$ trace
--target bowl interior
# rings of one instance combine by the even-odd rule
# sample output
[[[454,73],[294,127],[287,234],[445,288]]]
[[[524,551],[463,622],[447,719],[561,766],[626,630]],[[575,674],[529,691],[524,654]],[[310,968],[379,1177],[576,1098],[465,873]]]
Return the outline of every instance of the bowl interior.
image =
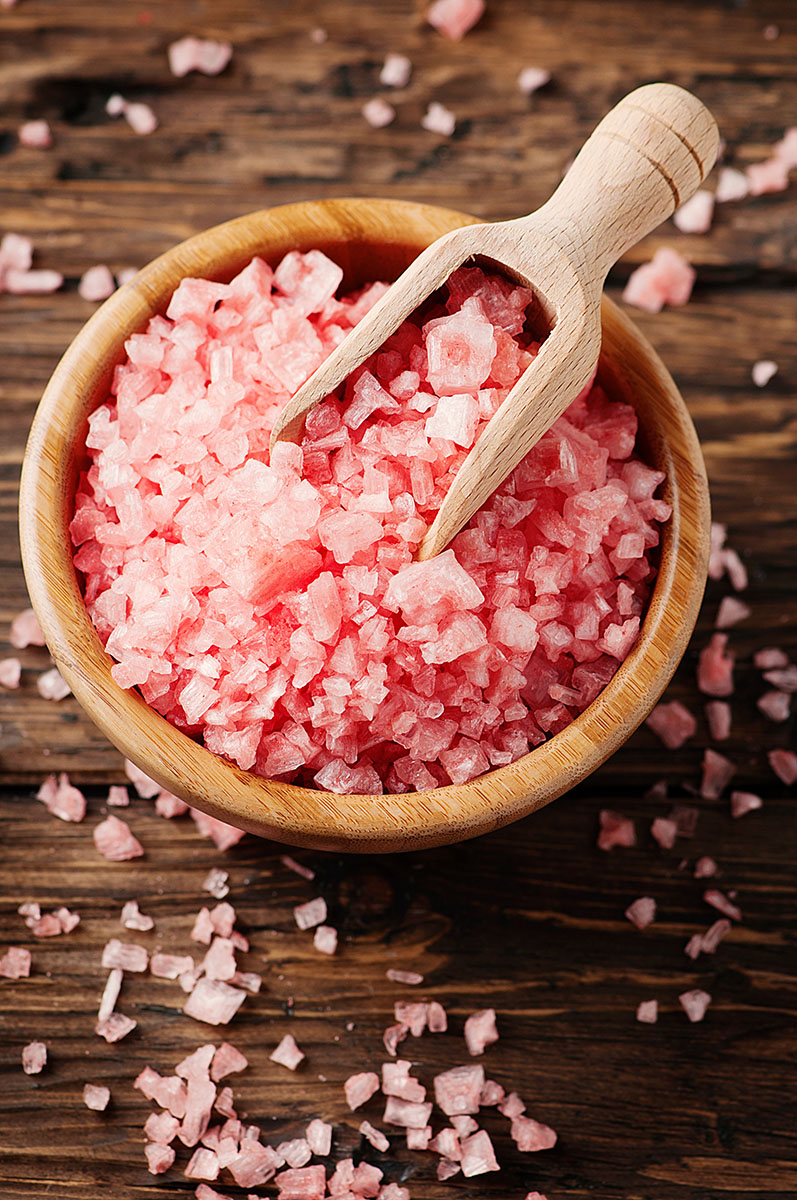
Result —
[[[333,794],[262,779],[215,756],[167,723],[136,692],[119,689],[109,672],[111,663],[89,619],[71,557],[68,530],[78,472],[86,460],[87,415],[106,397],[113,366],[123,358],[124,340],[165,307],[180,279],[191,275],[227,281],[257,253],[274,264],[290,249],[321,249],[343,267],[345,289],[379,278],[391,280],[435,237],[474,218],[447,210],[391,201],[353,200],[292,205],[247,216],[200,234],[155,260],[97,311],[65,353],[46,389],[34,421],[23,467],[20,518],[23,559],[30,595],[54,658],[79,701],[113,743],[165,788],[212,815],[266,837],[312,848],[358,851],[396,851],[453,842],[487,832],[538,809],[583,779],[620,746],[646,716],[670,679],[691,634],[705,584],[709,525],[708,493],[701,453],[688,412],[667,370],[632,323],[607,299],[603,306],[603,346],[598,378],[610,393],[634,403],[639,415],[641,444],[646,457],[668,476],[662,493],[673,506],[673,517],[663,531],[659,571],[638,643],[598,699],[567,728],[523,758],[471,782],[420,793],[378,797]]]

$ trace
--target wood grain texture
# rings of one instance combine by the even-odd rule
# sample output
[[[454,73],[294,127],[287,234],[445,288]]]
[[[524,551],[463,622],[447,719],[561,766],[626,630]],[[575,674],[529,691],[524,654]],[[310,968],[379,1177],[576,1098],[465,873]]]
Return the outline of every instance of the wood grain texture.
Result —
[[[698,269],[697,287],[687,309],[632,315],[674,374],[701,435],[715,511],[749,569],[752,617],[730,631],[737,660],[733,734],[722,750],[738,764],[737,785],[764,796],[763,812],[731,822],[726,802],[702,803],[696,838],[664,855],[642,833],[668,806],[641,799],[651,780],[667,777],[680,800],[697,780],[708,735],[693,672],[728,584],[711,582],[696,634],[669,691],[699,715],[696,738],[672,755],[644,728],[588,782],[525,822],[471,843],[394,859],[309,855],[343,936],[340,960],[323,961],[293,929],[289,909],[314,891],[277,865],[277,848],[250,838],[222,857],[185,822],[165,823],[136,801],[127,816],[148,858],[114,867],[97,856],[90,840],[107,783],[121,781],[121,759],[71,699],[54,706],[38,698],[34,679],[49,663],[44,650],[23,650],[23,689],[0,695],[0,945],[31,944],[35,975],[19,984],[0,980],[0,1195],[15,1200],[191,1196],[181,1175],[155,1180],[144,1171],[141,1127],[149,1107],[129,1084],[144,1061],[165,1069],[205,1038],[202,1028],[178,1015],[175,994],[126,979],[122,1005],[142,1026],[124,1044],[108,1048],[90,1032],[102,984],[98,961],[125,899],[136,895],[159,929],[139,939],[182,948],[209,866],[225,864],[253,949],[245,963],[268,974],[262,994],[248,1000],[228,1033],[254,1063],[232,1086],[251,1116],[287,1136],[314,1112],[340,1120],[339,1145],[356,1146],[356,1123],[340,1104],[339,1080],[360,1064],[381,1061],[376,1041],[398,993],[383,977],[388,956],[427,973],[428,991],[449,1002],[459,1029],[466,1013],[494,1001],[503,1038],[485,1057],[489,1073],[514,1084],[562,1139],[550,1154],[521,1156],[499,1135],[503,1174],[437,1186],[426,1173],[409,1181],[415,1200],[510,1198],[538,1188],[552,1200],[778,1200],[795,1195],[795,938],[795,797],[768,771],[766,749],[794,744],[795,726],[767,723],[754,704],[764,687],[750,660],[755,648],[781,644],[796,661],[797,494],[794,185],[789,193],[720,207],[708,237],[688,237],[667,226],[629,253],[609,278],[613,296],[632,267],[665,243],[686,253]],[[58,358],[94,307],[77,297],[76,280],[90,264],[140,265],[196,231],[270,204],[343,195],[379,195],[445,205],[498,221],[541,204],[598,118],[630,87],[660,78],[694,89],[716,115],[734,166],[763,159],[797,108],[797,30],[790,0],[708,3],[571,0],[545,9],[515,0],[491,0],[485,20],[459,45],[448,44],[422,25],[422,5],[411,0],[210,4],[24,0],[0,16],[0,222],[35,239],[38,265],[63,270],[67,288],[53,297],[0,299],[0,629],[26,604],[16,533],[18,472],[32,413]],[[714,854],[746,917],[713,957],[690,964],[681,947],[713,918],[688,870],[677,870],[681,855]],[[186,32],[233,37],[234,63],[217,79],[169,77],[164,46]],[[406,52],[416,67],[392,127],[374,132],[359,116],[388,49]],[[90,816],[82,827],[55,822],[31,796],[48,769],[67,769],[90,788]],[[76,907],[84,921],[67,939],[30,943],[15,906],[32,899]],[[642,847],[606,856],[593,849],[598,810],[606,804],[636,817]],[[153,104],[162,122],[156,136],[140,139],[104,115],[104,100],[113,90]],[[268,1064],[269,1048],[290,1028],[311,1055],[296,1079]],[[14,134],[20,121],[48,116],[57,142],[50,153],[18,149]],[[417,123],[432,98],[454,109],[459,127],[450,142],[420,131]],[[698,984],[715,995],[705,1022],[690,1027],[677,1007],[677,993]],[[657,924],[639,934],[621,916],[629,901],[648,893],[660,902]],[[52,1065],[39,1078],[22,1075],[18,1054],[34,1036],[49,1042]],[[553,83],[527,102],[514,87],[519,69],[535,63],[553,71]],[[107,1117],[87,1112],[79,1097],[85,1080],[110,1082],[114,1098]],[[658,1026],[644,1030],[631,1019],[638,1000],[657,995],[665,1011]],[[750,367],[760,356],[776,359],[780,372],[763,392],[751,386]],[[424,1075],[442,1061],[442,1050],[426,1038]],[[329,30],[324,46],[309,42],[315,26]],[[775,42],[761,36],[768,23],[781,27]]]

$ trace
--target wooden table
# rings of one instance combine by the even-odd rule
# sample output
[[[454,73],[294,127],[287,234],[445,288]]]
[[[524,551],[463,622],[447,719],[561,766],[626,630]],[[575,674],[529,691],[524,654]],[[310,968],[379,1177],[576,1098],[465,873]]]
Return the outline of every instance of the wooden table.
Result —
[[[309,884],[281,865],[279,847],[250,838],[223,856],[186,820],[166,823],[136,798],[126,814],[147,858],[116,866],[99,857],[91,840],[109,783],[121,781],[121,761],[70,699],[56,705],[38,699],[34,679],[48,665],[44,650],[25,650],[22,689],[0,695],[1,796],[0,945],[30,945],[35,963],[30,980],[0,982],[0,1185],[2,1197],[167,1197],[194,1190],[178,1171],[156,1179],[145,1172],[141,1127],[150,1107],[130,1083],[144,1062],[166,1071],[209,1033],[181,1014],[178,987],[131,975],[119,1003],[140,1025],[127,1040],[109,1047],[91,1032],[102,983],[101,948],[111,935],[184,949],[208,868],[222,863],[251,951],[241,959],[266,979],[227,1032],[253,1064],[232,1082],[241,1108],[278,1139],[295,1135],[312,1114],[335,1120],[338,1147],[359,1148],[358,1120],[342,1103],[341,1080],[382,1060],[378,1038],[403,990],[384,978],[389,964],[422,971],[427,994],[447,1003],[456,1033],[412,1045],[425,1076],[464,1057],[458,1035],[469,1011],[494,1005],[502,1037],[484,1056],[487,1073],[521,1092],[533,1114],[560,1132],[555,1151],[521,1156],[499,1117],[487,1119],[505,1170],[468,1181],[434,1182],[431,1156],[370,1153],[392,1179],[406,1176],[415,1197],[595,1197],[611,1200],[760,1200],[797,1194],[793,1107],[795,1046],[795,795],[771,774],[765,751],[794,742],[794,722],[772,725],[754,707],[763,685],[750,657],[760,646],[781,645],[797,658],[794,594],[797,561],[794,181],[790,193],[723,206],[708,237],[682,236],[669,226],[632,252],[611,277],[611,293],[659,245],[673,245],[695,262],[699,280],[689,306],[637,318],[681,384],[702,436],[716,511],[749,569],[752,616],[730,633],[738,661],[733,738],[720,748],[738,763],[738,786],[764,796],[763,811],[732,822],[726,802],[702,803],[696,837],[665,853],[651,843],[647,826],[670,806],[642,795],[662,777],[677,800],[697,780],[708,729],[671,754],[645,729],[589,782],[528,821],[470,844],[398,858],[298,855],[318,872]],[[788,0],[725,4],[578,0],[547,6],[488,0],[488,17],[460,45],[446,42],[423,24],[421,1],[167,3],[23,0],[0,16],[0,227],[33,236],[39,265],[63,271],[67,285],[55,296],[0,299],[0,633],[26,601],[16,536],[17,480],[26,434],[39,394],[60,353],[94,307],[77,297],[77,279],[90,264],[137,265],[201,228],[248,210],[292,200],[354,194],[428,200],[500,218],[541,203],[598,117],[630,87],[659,78],[693,87],[716,114],[735,166],[762,159],[797,110],[795,13]],[[713,919],[690,867],[705,852],[718,859],[723,889],[735,889],[745,917],[713,957],[685,958],[684,942]],[[219,78],[169,76],[164,48],[188,32],[232,39],[235,59]],[[407,52],[415,68],[392,127],[374,132],[359,113],[389,50]],[[63,825],[31,797],[50,770],[67,770],[90,796],[86,823]],[[325,959],[293,925],[292,905],[324,894],[343,943],[337,958]],[[61,939],[33,940],[15,909],[26,899],[77,909],[81,926]],[[693,670],[728,585],[711,583],[697,633],[670,694],[701,711]],[[603,854],[595,846],[598,811],[607,804],[636,818],[640,847]],[[113,91],[153,104],[161,125],[152,137],[138,137],[103,111]],[[18,148],[14,129],[33,116],[51,120],[56,144],[50,152]],[[271,1048],[290,1030],[308,1055],[296,1077],[268,1061]],[[418,129],[432,98],[453,108],[458,126],[451,140]],[[157,920],[153,934],[123,934],[118,909],[132,896]],[[639,933],[622,916],[628,903],[642,894],[657,898],[658,921]],[[714,996],[704,1023],[688,1024],[677,994],[697,985]],[[514,85],[523,65],[547,66],[554,81],[529,102]],[[20,1049],[33,1038],[47,1042],[51,1061],[40,1076],[21,1073]],[[106,1115],[88,1112],[80,1097],[86,1081],[110,1083],[113,1099]],[[763,391],[751,385],[750,365],[763,356],[778,361],[779,373]],[[661,1005],[656,1027],[635,1022],[636,1004],[655,996]]]

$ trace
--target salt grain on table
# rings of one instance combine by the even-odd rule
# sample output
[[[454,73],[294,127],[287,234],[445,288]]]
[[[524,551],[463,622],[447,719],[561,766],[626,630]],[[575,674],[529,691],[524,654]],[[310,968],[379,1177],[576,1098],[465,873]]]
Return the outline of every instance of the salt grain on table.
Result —
[[[387,55],[379,75],[379,81],[382,86],[397,88],[404,88],[408,83],[411,75],[412,65],[410,61],[406,56],[396,53],[392,53]]]
[[[30,976],[31,957],[29,950],[21,947],[10,947],[0,958],[0,977],[11,979],[26,978]]]
[[[144,850],[141,844],[133,834],[126,823],[114,815],[110,815],[94,829],[93,836],[94,843],[98,851],[110,861],[120,862],[143,856]]]
[[[269,1057],[276,1063],[294,1071],[305,1057],[304,1053],[300,1050],[292,1035],[286,1034]]]
[[[28,1075],[39,1074],[47,1062],[47,1048],[44,1042],[38,1041],[34,1041],[24,1047],[22,1053],[22,1066],[24,1073]]]
[[[426,14],[426,20],[444,36],[455,41],[461,40],[483,16],[485,9],[484,0],[434,0]]]
[[[702,1021],[712,998],[710,994],[701,989],[692,989],[679,995],[678,999],[690,1021],[694,1023]]]
[[[52,133],[48,122],[43,119],[36,119],[25,122],[19,127],[18,136],[20,145],[26,148],[39,149],[49,149],[53,143]]]
[[[21,678],[21,663],[19,659],[15,657],[11,657],[0,660],[0,686],[10,689],[15,689],[19,687]]]
[[[715,202],[715,195],[708,190],[700,189],[688,200],[677,209],[673,215],[673,223],[679,231],[689,234],[699,234],[706,233],[710,230]]]
[[[449,138],[454,132],[456,125],[455,115],[441,103],[434,101],[429,104],[420,124],[425,130]]]
[[[69,685],[56,668],[52,668],[38,676],[36,683],[37,690],[43,699],[56,702],[62,700],[71,695],[71,689]]]
[[[380,128],[388,126],[395,120],[396,112],[392,105],[380,97],[373,97],[363,105],[362,114],[368,124],[374,128]]]
[[[116,289],[116,283],[110,270],[105,264],[99,264],[89,268],[82,276],[78,285],[78,292],[81,298],[90,302],[98,302],[107,299]]]
[[[246,997],[244,990],[233,987],[222,980],[200,979],[184,1004],[183,1011],[188,1016],[211,1025],[228,1024],[240,1007]]]
[[[85,1083],[83,1090],[83,1100],[86,1107],[94,1111],[101,1112],[105,1111],[110,1100],[110,1091],[108,1086]]]
[[[642,1001],[637,1007],[636,1018],[638,1022],[649,1024],[653,1024],[657,1022],[658,1018],[658,1003],[656,1000]]]
[[[323,923],[327,917],[327,906],[324,898],[318,897],[294,908],[294,918],[299,929],[307,930]]]

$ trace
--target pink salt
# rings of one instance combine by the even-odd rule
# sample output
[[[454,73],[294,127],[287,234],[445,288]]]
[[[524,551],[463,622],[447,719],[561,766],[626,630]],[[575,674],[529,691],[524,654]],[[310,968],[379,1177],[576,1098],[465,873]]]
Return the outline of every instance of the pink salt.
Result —
[[[147,970],[149,956],[147,950],[142,946],[132,943],[124,943],[117,939],[112,937],[104,947],[102,955],[102,966],[109,969],[118,968],[124,971],[143,972]]]
[[[27,949],[19,947],[10,947],[0,958],[0,977],[12,979],[26,978],[30,975],[31,957],[30,953]]]
[[[481,1130],[464,1140],[461,1144],[461,1169],[464,1176],[469,1178],[481,1174],[500,1169],[495,1156],[491,1140],[486,1131]]]
[[[552,1128],[533,1119],[522,1115],[514,1118],[511,1125],[511,1136],[521,1152],[534,1152],[553,1148],[557,1140],[557,1134]]]
[[[324,1122],[315,1117],[308,1125],[305,1133],[305,1137],[314,1155],[321,1157],[325,1157],[329,1154],[331,1149],[332,1125]]]
[[[749,194],[749,185],[746,175],[742,171],[728,167],[721,167],[719,174],[715,194],[715,202],[721,203],[743,199]]]
[[[421,121],[421,126],[427,131],[438,134],[444,137],[450,137],[454,132],[456,125],[455,115],[445,106],[439,102],[433,101],[429,105]]]
[[[700,790],[700,795],[705,799],[718,799],[731,780],[736,771],[735,764],[725,757],[709,748],[704,753],[702,778]]]
[[[286,1034],[270,1056],[271,1060],[294,1071],[305,1057],[304,1053],[298,1047],[292,1035]]]
[[[369,1121],[363,1121],[359,1127],[360,1134],[376,1149],[382,1152],[387,1151],[390,1145],[389,1140],[384,1133],[376,1128]]]
[[[367,101],[362,108],[362,114],[368,124],[374,128],[383,128],[395,121],[396,112],[392,105],[380,97],[374,97]]]
[[[32,609],[26,609],[15,616],[12,620],[9,639],[12,646],[17,649],[23,649],[31,645],[44,646],[45,640],[38,621]]]
[[[714,859],[709,856],[703,856],[696,861],[693,874],[695,878],[704,878],[713,877],[717,872],[717,865]]]
[[[688,262],[676,251],[667,246],[656,251],[652,260],[635,269],[630,276],[623,293],[623,300],[627,303],[652,313],[659,312],[666,305],[680,306],[686,304],[690,297],[695,279],[695,272]]]
[[[145,1153],[149,1172],[154,1175],[162,1174],[171,1167],[174,1162],[176,1153],[174,1149],[170,1146],[157,1143],[148,1143],[145,1147]]]
[[[758,698],[756,702],[759,709],[767,718],[774,722],[780,723],[786,721],[790,717],[791,698],[789,693],[780,691],[768,691]]]
[[[5,659],[0,660],[0,686],[10,689],[15,689],[19,687],[21,676],[21,663],[19,659],[14,657],[10,657]]]
[[[110,861],[118,862],[125,861],[144,855],[144,850],[137,838],[133,835],[126,823],[114,815],[110,815],[94,829],[93,838],[97,850]]]
[[[479,1109],[481,1091],[484,1085],[484,1069],[479,1065],[454,1067],[434,1077],[435,1101],[447,1116],[476,1114]]]
[[[231,986],[225,982],[220,980],[200,979],[191,993],[183,1008],[185,1014],[205,1023],[213,1025],[228,1024],[240,1007],[246,995],[245,991]]]
[[[350,1076],[345,1082],[344,1089],[347,1104],[352,1111],[357,1109],[374,1095],[378,1091],[380,1086],[379,1077],[373,1072],[365,1072]]]
[[[130,802],[129,794],[126,787],[111,785],[106,800],[106,804],[110,807],[128,807]]]
[[[338,938],[337,931],[332,927],[325,925],[320,925],[316,927],[314,934],[314,947],[320,952],[329,955],[333,955],[337,952]]]
[[[311,881],[315,878],[315,871],[305,865],[298,862],[289,855],[282,855],[280,859],[284,866],[296,873],[306,880]]]
[[[434,0],[426,14],[427,21],[444,36],[452,40],[459,41],[483,16],[485,9],[484,0]]]
[[[202,890],[207,891],[217,899],[221,900],[228,894],[230,890],[228,882],[229,878],[229,873],[218,867],[213,867],[203,881],[202,886]]]
[[[207,75],[216,75],[223,71],[232,57],[232,46],[228,43],[215,41],[208,39],[201,39],[188,35],[170,44],[167,52],[171,73],[179,78],[192,71],[197,71]]]
[[[601,810],[599,815],[600,829],[597,846],[603,850],[610,850],[616,846],[631,847],[636,846],[636,836],[634,823],[620,814],[609,810]]]
[[[763,388],[777,374],[778,366],[773,360],[759,360],[752,365],[751,372],[751,377],[756,387]]]
[[[152,917],[141,913],[137,901],[131,900],[124,904],[121,915],[121,921],[126,928],[144,932],[152,930],[154,926],[154,921]]]
[[[763,678],[769,683],[781,690],[789,693],[793,693],[797,692],[797,666],[789,664],[781,669],[775,669],[766,671]]]
[[[380,84],[387,87],[404,88],[408,83],[411,75],[412,65],[410,61],[406,56],[396,53],[389,53],[386,58],[380,72],[379,79]]]
[[[39,676],[36,682],[36,688],[42,698],[52,701],[59,701],[71,695],[71,688],[61,675],[57,668],[52,668]]]
[[[150,106],[142,102],[128,102],[123,115],[128,124],[136,134],[143,136],[153,133],[158,126],[158,119]],[[107,277],[102,282],[108,283]],[[113,280],[110,276],[110,283],[113,284]]]
[[[733,677],[734,655],[726,649],[728,641],[727,634],[715,633],[710,640],[709,645],[700,652],[697,673],[697,681],[699,689],[706,694],[717,697],[729,696],[733,691]]]
[[[745,604],[732,596],[726,596],[721,601],[715,622],[715,628],[723,630],[729,628],[750,616],[752,610]]]
[[[107,299],[116,289],[116,284],[109,268],[103,264],[99,264],[88,269],[81,277],[78,287],[78,292],[82,299],[92,302],[97,302]]]
[[[684,705],[677,701],[666,703],[660,703],[655,707],[647,718],[646,723],[661,740],[666,747],[672,750],[680,748],[689,738],[693,737],[697,729],[697,723],[694,717]]]
[[[95,1028],[94,1032],[109,1043],[115,1043],[123,1039],[136,1028],[136,1021],[122,1014],[112,1013],[106,1019],[99,1021]]]
[[[768,752],[768,760],[773,771],[783,783],[789,786],[797,782],[797,753],[780,749],[776,749]]]
[[[679,995],[679,1000],[691,1023],[698,1022],[703,1019],[712,998],[710,994],[700,989],[692,989]]]
[[[636,1016],[637,1021],[643,1023],[652,1024],[657,1022],[658,1018],[658,1003],[656,1000],[642,1001],[637,1007]]]
[[[244,1055],[229,1043],[223,1042],[214,1053],[210,1067],[210,1076],[213,1081],[217,1082],[232,1073],[240,1072],[248,1066],[248,1060]]]
[[[654,899],[650,897],[641,897],[633,902],[625,911],[626,918],[639,929],[644,929],[654,921],[656,913],[656,903]]]
[[[710,735],[713,741],[726,740],[730,737],[732,716],[730,705],[724,701],[709,701],[704,708]]]
[[[310,929],[323,923],[327,916],[327,908],[325,900],[321,896],[294,908],[294,918],[298,927],[303,930]]]
[[[393,968],[388,968],[385,973],[387,978],[391,981],[400,984],[410,986],[416,986],[423,983],[424,976],[417,972]]]
[[[674,845],[678,830],[676,822],[668,818],[655,818],[651,826],[651,834],[655,841],[664,849],[672,849]]]
[[[786,190],[789,183],[789,167],[782,159],[774,156],[764,161],[748,165],[745,170],[750,196],[758,196]]]
[[[551,75],[549,71],[543,68],[530,66],[522,69],[518,78],[518,86],[520,91],[525,95],[529,96],[543,87],[550,81]]]
[[[226,850],[237,844],[245,835],[245,831],[195,809],[191,808],[190,813],[202,836],[209,838],[219,850]]]
[[[496,1017],[495,1010],[491,1008],[474,1013],[465,1021],[464,1034],[466,1045],[470,1054],[474,1056],[481,1055],[487,1047],[498,1040],[499,1036],[496,1025]]]
[[[715,194],[705,189],[699,189],[692,197],[679,207],[673,215],[673,223],[679,231],[689,234],[707,233],[710,229],[715,203]]]
[[[48,122],[42,118],[25,122],[19,127],[18,136],[20,145],[26,148],[41,149],[51,148],[53,142],[51,129]]]
[[[169,979],[176,979],[187,971],[192,971],[194,967],[194,959],[190,956],[180,956],[162,953],[154,953],[150,961],[150,972],[154,977]]]
[[[160,785],[153,780],[142,771],[138,766],[131,761],[126,759],[124,763],[125,773],[130,781],[133,785],[138,795],[143,798],[155,798],[161,790]]]
[[[106,1109],[110,1100],[110,1091],[108,1086],[85,1083],[83,1090],[83,1100],[86,1107],[94,1111],[102,1112]]]
[[[725,894],[716,889],[707,889],[703,894],[704,901],[721,912],[726,916],[738,922],[742,920],[742,912]]]
[[[24,1073],[30,1075],[40,1073],[47,1062],[47,1048],[44,1042],[38,1041],[34,1041],[24,1047],[22,1053],[22,1065]]]
[[[86,802],[83,793],[71,783],[67,774],[63,772],[57,777],[51,774],[37,792],[37,798],[41,800],[52,814],[65,821],[79,822],[84,819],[86,811]]]

